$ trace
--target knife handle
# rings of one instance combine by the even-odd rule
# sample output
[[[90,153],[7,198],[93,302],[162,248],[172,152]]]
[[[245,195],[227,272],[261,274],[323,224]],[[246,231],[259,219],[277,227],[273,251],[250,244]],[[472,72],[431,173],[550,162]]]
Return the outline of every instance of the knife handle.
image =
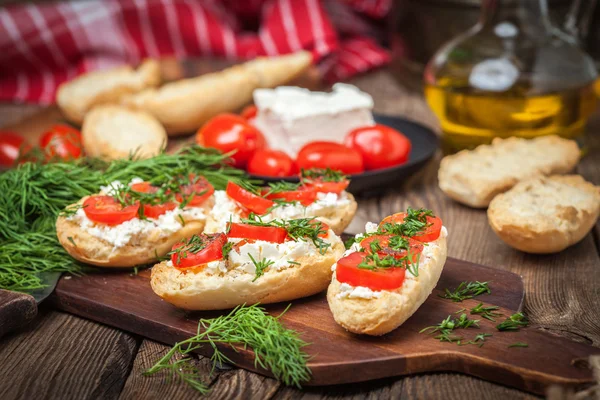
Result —
[[[22,293],[0,289],[0,338],[7,333],[28,323],[36,317],[37,313],[37,305],[35,299],[30,295]]]

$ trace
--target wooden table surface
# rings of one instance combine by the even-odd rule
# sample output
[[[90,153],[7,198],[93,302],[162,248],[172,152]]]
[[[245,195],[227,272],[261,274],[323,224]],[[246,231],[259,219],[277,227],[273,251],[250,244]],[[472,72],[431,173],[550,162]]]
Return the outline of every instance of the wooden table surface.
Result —
[[[515,272],[522,275],[526,288],[525,311],[534,325],[575,340],[600,346],[600,225],[580,243],[556,255],[544,256],[527,255],[508,247],[495,236],[488,225],[485,211],[467,208],[447,199],[438,188],[436,179],[440,154],[425,169],[407,181],[393,183],[386,194],[377,198],[360,198],[358,212],[348,231],[360,232],[367,221],[374,221],[408,206],[431,208],[441,215],[450,232],[449,256]],[[54,310],[46,304],[41,307],[39,315],[31,325],[0,340],[0,399],[56,399],[141,398],[145,399],[198,398],[199,394],[182,384],[167,381],[161,376],[145,377],[141,374],[168,350],[167,346],[121,331]],[[467,376],[453,373],[439,373],[402,377],[339,387],[313,387],[302,390],[285,387],[275,380],[235,368],[219,370],[209,378],[209,361],[201,358],[196,361],[211,389],[209,398],[235,399],[306,398],[357,399],[403,398],[410,399],[442,398],[447,399],[531,399],[537,396]],[[376,112],[401,115],[437,129],[435,120],[420,94],[410,93],[398,84],[387,71],[383,70],[354,79],[352,83],[374,96]],[[592,120],[586,137],[590,151],[578,167],[578,172],[591,182],[600,186],[600,112]],[[10,123],[23,114],[32,112],[33,106],[0,105],[0,126]],[[558,387],[550,390],[554,398],[561,398],[566,393]]]

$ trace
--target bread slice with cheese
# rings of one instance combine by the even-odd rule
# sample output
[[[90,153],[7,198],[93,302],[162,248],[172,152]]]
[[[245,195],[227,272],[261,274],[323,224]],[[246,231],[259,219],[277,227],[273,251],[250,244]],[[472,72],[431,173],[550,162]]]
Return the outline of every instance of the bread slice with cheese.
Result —
[[[310,66],[312,59],[310,53],[303,51],[288,55],[265,58],[258,58],[249,62],[231,67],[221,71],[202,75],[195,78],[185,79],[166,84],[158,89],[148,89],[123,99],[123,104],[146,111],[154,115],[165,127],[169,135],[178,135],[195,132],[208,120],[219,113],[236,111],[251,101],[254,89],[265,87],[274,87],[285,83],[296,78]]]
[[[159,122],[150,114],[143,111],[131,110],[119,105],[101,105],[93,109],[86,115],[82,128],[82,140],[85,152],[88,156],[100,158],[104,160],[111,160],[130,157],[132,155],[139,159],[152,157],[162,152],[167,144],[167,135],[165,130]]]
[[[492,201],[487,213],[490,226],[505,243],[519,250],[530,253],[551,253],[558,252],[582,240],[596,223],[600,212],[600,188],[586,181],[579,175],[540,177],[521,182],[508,191],[495,197]]]
[[[520,181],[539,175],[564,174],[573,170],[580,158],[580,151],[576,142],[556,136],[545,136],[529,140],[515,137],[506,139],[496,138],[491,145],[482,145],[473,150],[464,150],[456,154],[444,157],[441,162],[438,174],[439,186],[444,193],[456,201],[469,206],[479,208],[485,208],[495,196],[508,190]]]
[[[70,81],[64,83],[59,86],[56,97],[57,104],[67,119],[76,124],[81,124],[87,112],[95,106],[108,103],[117,103],[124,97],[138,92],[147,88],[157,86],[160,82],[160,68],[157,60],[145,60],[137,69],[127,66],[122,66],[111,69],[86,73]]]

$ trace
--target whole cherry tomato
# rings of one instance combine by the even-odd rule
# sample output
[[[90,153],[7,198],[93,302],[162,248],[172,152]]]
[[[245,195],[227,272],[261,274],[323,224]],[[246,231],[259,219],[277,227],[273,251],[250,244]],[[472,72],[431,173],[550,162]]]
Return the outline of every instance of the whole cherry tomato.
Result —
[[[0,168],[8,168],[14,166],[16,160],[19,158],[20,154],[27,152],[32,147],[26,143],[24,138],[17,134],[12,132],[5,131],[0,133]]]
[[[40,137],[40,146],[44,151],[48,159],[49,158],[59,158],[65,160],[75,159],[81,157],[82,153],[82,144],[81,133],[76,129],[70,126],[62,124],[58,124],[53,126]]]
[[[265,149],[258,149],[250,159],[247,167],[247,171],[252,174],[265,176],[280,177],[285,177],[294,175],[296,170],[294,160],[283,151]]]
[[[401,133],[389,127],[377,124],[373,126],[368,126],[355,129],[347,135],[344,142],[347,147],[355,149],[361,153],[363,157],[365,168],[369,170],[381,169],[405,163],[408,159],[411,148],[411,143],[409,139]]]
[[[251,157],[257,149],[265,148],[266,142],[261,132],[241,117],[233,114],[220,114],[211,119],[203,126],[198,131],[196,135],[196,142],[202,146],[215,148],[224,153],[236,151],[231,157],[234,161],[235,166],[241,168],[245,167]]]
[[[328,168],[340,171],[346,174],[356,174],[364,171],[363,159],[360,152],[356,150],[334,142],[317,141],[306,144],[299,152],[297,158],[297,166],[301,169],[321,168],[323,169]]]

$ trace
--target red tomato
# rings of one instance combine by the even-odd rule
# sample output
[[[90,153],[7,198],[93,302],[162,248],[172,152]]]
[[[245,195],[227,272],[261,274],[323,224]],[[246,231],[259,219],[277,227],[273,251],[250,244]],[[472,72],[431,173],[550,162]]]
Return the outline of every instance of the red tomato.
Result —
[[[199,145],[217,149],[224,153],[236,151],[231,157],[234,161],[234,165],[241,168],[245,167],[251,157],[257,149],[265,148],[266,143],[264,137],[261,132],[241,117],[233,114],[220,114],[211,119],[199,129],[196,135],[196,141]]]
[[[277,227],[257,226],[249,224],[237,223],[228,223],[229,232],[226,235],[231,238],[238,238],[256,240],[260,240],[277,243],[284,243],[287,237],[287,230],[283,228]]]
[[[271,199],[280,199],[284,200],[288,202],[292,202],[296,201],[301,203],[302,205],[307,206],[315,202],[317,198],[317,192],[315,191],[299,188],[299,190],[291,191],[287,191],[269,194],[267,190],[266,198]]]
[[[336,278],[339,282],[348,284],[354,286],[359,286],[366,287],[373,290],[393,290],[399,288],[402,284],[404,280],[406,271],[405,268],[400,267],[390,268],[380,268],[376,270],[372,270],[360,268],[358,266],[368,254],[360,252],[355,252],[337,261],[336,274]]]
[[[47,158],[59,158],[65,160],[75,159],[81,157],[82,153],[82,144],[81,133],[76,129],[67,125],[59,124],[52,127],[40,137],[40,147],[45,151]]]
[[[110,196],[102,196],[91,196],[86,199],[83,204],[83,209],[87,217],[94,222],[110,225],[118,225],[124,222],[132,219],[136,217],[139,209],[139,204],[123,207],[117,200]]]
[[[223,247],[227,242],[226,234],[220,233],[215,234],[207,234],[195,235],[176,244],[172,247],[171,256],[171,260],[174,266],[179,269],[188,269],[196,267],[203,266],[209,262],[223,259]]]
[[[365,169],[370,170],[382,169],[405,163],[408,159],[411,148],[411,143],[409,139],[401,133],[387,126],[377,124],[377,125],[358,128],[350,132],[346,137],[344,142],[347,147],[355,149],[361,153],[364,161]]]
[[[190,176],[190,184],[181,186],[180,190],[181,192],[176,194],[176,200],[181,203],[188,200],[186,206],[201,206],[215,191],[214,187],[203,177],[198,177]],[[191,200],[188,198],[193,195]]]
[[[275,203],[271,201],[244,189],[238,185],[232,182],[228,182],[226,189],[226,194],[232,199],[238,203],[243,207],[257,214],[262,215],[266,213],[270,207],[272,207]]]
[[[241,117],[247,120],[250,120],[256,117],[258,111],[256,106],[254,105],[249,105],[244,108],[241,113]]]
[[[26,143],[24,138],[15,133],[5,131],[0,133],[0,167],[8,168],[13,166],[21,154],[29,150],[31,147]]]
[[[361,241],[361,246],[367,254],[373,254],[374,250],[372,247],[379,247],[379,249],[374,252],[378,253],[382,257],[389,255],[399,259],[407,256],[408,252],[406,249],[402,249],[396,250],[390,247],[390,240],[393,244],[395,240],[400,240],[395,238],[401,238],[400,236],[392,235],[373,235]],[[408,248],[412,256],[410,261],[415,263],[418,259],[418,255],[423,252],[424,245],[420,242],[411,238],[405,238],[408,242]]]
[[[164,202],[166,203],[153,205],[147,204],[143,204],[143,215],[148,218],[152,218],[155,219],[164,214],[168,211],[175,209],[178,205],[174,202]],[[160,189],[153,186],[147,182],[142,182],[131,185],[131,189],[138,192],[147,193],[155,193]]]
[[[330,226],[324,222],[316,219],[311,220],[311,226],[314,226],[320,224],[318,237],[324,238],[328,236],[330,228]]]
[[[281,151],[266,149],[258,149],[250,159],[248,164],[247,171],[252,174],[265,176],[280,177],[292,176],[295,172],[295,164],[292,158],[285,153]]]
[[[346,147],[340,143],[315,141],[307,144],[299,152],[297,158],[297,164],[300,169],[322,168],[324,169],[328,167],[332,169],[340,171],[346,174],[356,174],[364,171],[364,167],[361,153],[354,149]]]
[[[422,231],[413,236],[412,235],[412,239],[417,240],[421,242],[431,242],[436,240],[439,238],[442,226],[442,220],[438,217],[426,216],[427,225],[424,231]],[[383,219],[380,224],[380,227],[387,223],[392,223],[401,224],[406,217],[407,213],[397,213]]]

